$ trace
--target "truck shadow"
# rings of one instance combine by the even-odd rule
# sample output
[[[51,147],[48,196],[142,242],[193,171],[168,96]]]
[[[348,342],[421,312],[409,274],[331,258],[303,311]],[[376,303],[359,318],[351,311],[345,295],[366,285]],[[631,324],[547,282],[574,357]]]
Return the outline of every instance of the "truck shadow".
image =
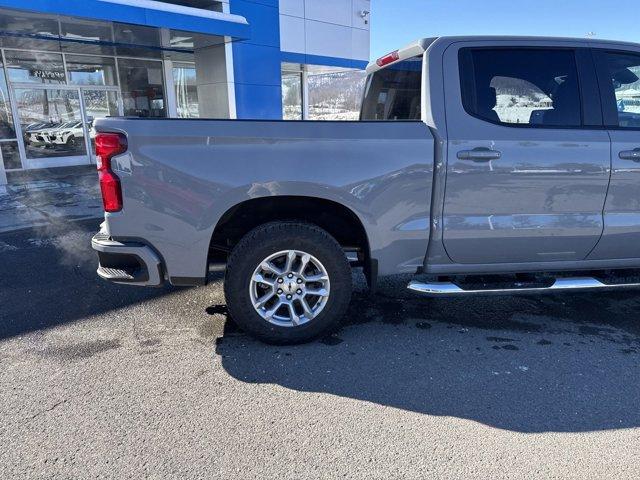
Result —
[[[580,432],[639,427],[640,413],[635,404],[640,392],[640,325],[637,321],[640,305],[637,291],[557,296],[447,299],[430,300],[408,296],[394,287],[385,287],[374,300],[363,293],[356,294],[344,330],[319,342],[295,347],[269,347],[254,341],[237,330],[230,321],[226,321],[225,334],[217,341],[216,350],[227,373],[243,382],[276,384],[296,391],[326,393],[434,416],[451,416],[517,432]]]
[[[105,320],[121,324],[123,311],[140,304],[139,310],[127,313],[129,319],[139,316],[145,305],[156,305],[149,319],[139,321],[147,343],[158,336],[154,326],[159,317],[163,324],[181,331],[197,330],[201,340],[208,343],[224,329],[215,346],[225,371],[240,381],[261,384],[276,384],[296,391],[325,393],[430,415],[453,416],[504,429],[525,432],[577,432],[640,427],[640,412],[635,403],[640,394],[640,305],[639,290],[532,297],[503,297],[425,300],[406,293],[407,278],[389,279],[382,284],[380,294],[370,299],[362,290],[356,293],[343,329],[336,334],[312,344],[293,347],[270,347],[250,339],[226,320],[226,308],[221,300],[202,311],[213,298],[223,298],[216,282],[210,290],[141,289],[109,284],[95,277],[95,256],[87,244],[99,221],[90,221],[59,232],[29,231],[3,236],[0,245],[0,340],[119,311]]]
[[[171,287],[152,289],[134,288],[112,284],[98,278],[95,272],[97,259],[90,246],[91,237],[98,229],[101,219],[93,219],[74,223],[64,223],[3,234],[0,240],[0,334],[0,340],[59,326],[175,294],[176,289]]]

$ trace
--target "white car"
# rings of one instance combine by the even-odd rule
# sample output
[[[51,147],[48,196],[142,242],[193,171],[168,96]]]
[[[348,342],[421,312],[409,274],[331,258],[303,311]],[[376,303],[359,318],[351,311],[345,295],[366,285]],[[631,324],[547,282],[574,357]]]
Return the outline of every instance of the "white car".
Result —
[[[70,149],[74,149],[80,145],[81,145],[84,140],[84,133],[83,126],[81,121],[71,121],[73,122],[68,122],[61,125],[56,128],[46,131],[46,136],[50,145],[59,146],[65,145]]]
[[[25,129],[24,137],[30,146],[38,147],[47,145],[49,143],[49,139],[47,133],[52,130],[59,127],[57,126],[52,127],[50,123],[36,123],[34,124],[28,125]]]

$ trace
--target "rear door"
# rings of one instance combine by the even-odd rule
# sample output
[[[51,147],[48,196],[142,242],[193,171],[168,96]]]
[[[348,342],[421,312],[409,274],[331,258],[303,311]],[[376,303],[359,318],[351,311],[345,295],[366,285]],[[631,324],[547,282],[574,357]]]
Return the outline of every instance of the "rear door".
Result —
[[[604,211],[604,232],[601,241],[588,259],[640,258],[640,50],[594,49],[593,53],[598,67],[599,82],[601,87],[604,118],[612,141],[612,169],[610,187]]]
[[[581,260],[585,258],[597,244],[603,229],[602,213],[609,180],[610,156],[610,139],[603,127],[595,70],[589,50],[567,44],[567,48],[550,47],[541,42],[535,47],[528,43],[517,44],[498,42],[489,45],[478,42],[461,42],[448,47],[444,59],[445,93],[448,139],[447,177],[443,215],[443,240],[447,253],[455,263],[483,264]]]

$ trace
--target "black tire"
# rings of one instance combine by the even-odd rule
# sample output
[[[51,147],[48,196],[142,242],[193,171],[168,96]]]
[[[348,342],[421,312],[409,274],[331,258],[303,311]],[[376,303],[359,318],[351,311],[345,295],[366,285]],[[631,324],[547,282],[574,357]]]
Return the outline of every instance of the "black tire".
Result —
[[[334,331],[339,325],[348,308],[352,292],[352,281],[350,265],[341,247],[334,238],[325,231],[314,225],[294,222],[274,222],[257,227],[242,238],[233,250],[228,260],[225,278],[224,289],[228,310],[232,319],[244,331],[264,342],[272,344],[292,344],[305,343]],[[275,325],[266,320],[255,310],[249,293],[252,275],[261,262],[271,255],[284,250],[293,250],[306,252],[320,261],[328,273],[330,285],[329,296],[325,305],[318,315],[306,323],[296,326],[283,326]]]

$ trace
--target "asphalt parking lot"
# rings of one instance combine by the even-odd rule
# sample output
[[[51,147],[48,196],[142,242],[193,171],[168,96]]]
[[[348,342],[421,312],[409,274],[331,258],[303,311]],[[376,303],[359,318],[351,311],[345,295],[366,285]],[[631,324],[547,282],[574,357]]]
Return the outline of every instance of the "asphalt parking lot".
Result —
[[[335,335],[308,345],[289,347],[265,346],[248,338],[227,319],[220,278],[201,289],[149,289],[112,285],[97,279],[89,240],[99,221],[94,220],[0,234],[0,478],[192,478],[637,478],[640,455],[640,291],[542,296],[423,300],[404,291],[406,277],[385,281],[375,299],[365,294],[360,276],[353,277],[358,289],[344,328]]]

